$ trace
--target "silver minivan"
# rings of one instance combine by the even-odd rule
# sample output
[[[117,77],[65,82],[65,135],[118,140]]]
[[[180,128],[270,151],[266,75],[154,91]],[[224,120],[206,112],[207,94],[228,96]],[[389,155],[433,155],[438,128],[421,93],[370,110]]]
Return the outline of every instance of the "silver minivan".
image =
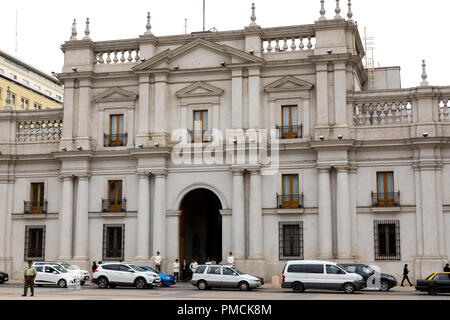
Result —
[[[285,266],[282,275],[282,287],[291,289],[296,293],[301,293],[308,289],[342,290],[346,293],[352,293],[357,290],[361,290],[365,288],[365,283],[361,275],[347,272],[344,268],[333,262],[323,261],[301,261],[289,261]]]
[[[232,266],[220,265],[200,265],[196,270],[192,277],[191,284],[198,287],[201,290],[212,288],[238,288],[242,291],[245,291],[259,287],[263,284],[261,279],[241,272]]]

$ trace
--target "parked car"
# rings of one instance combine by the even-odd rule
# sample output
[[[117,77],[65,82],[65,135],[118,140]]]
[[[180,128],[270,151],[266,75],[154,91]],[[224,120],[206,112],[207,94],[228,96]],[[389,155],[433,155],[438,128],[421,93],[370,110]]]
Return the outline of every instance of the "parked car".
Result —
[[[8,281],[9,279],[9,277],[7,273],[1,272],[0,273],[0,284],[4,284],[3,283]]]
[[[74,286],[80,284],[80,280],[79,276],[72,273],[67,272],[65,269],[58,265],[48,264],[44,264],[35,266],[36,272],[37,270],[37,275],[35,281],[36,286],[49,285],[56,285],[61,288],[66,288],[70,286]]]
[[[282,288],[291,288],[294,293],[301,293],[308,289],[314,289],[341,290],[349,294],[353,293],[357,290],[361,290],[365,288],[365,283],[363,277],[357,274],[348,272],[342,267],[336,263],[324,261],[308,261],[288,261],[283,269],[282,278]]]
[[[155,286],[161,286],[163,281],[156,275],[151,273],[146,270],[132,264],[124,263],[103,263],[93,272],[93,282],[97,284],[99,288],[104,289],[108,287],[113,288],[117,286],[133,286],[140,289],[151,288]]]
[[[427,292],[431,295],[435,295],[439,293],[450,293],[450,272],[436,272],[431,275],[424,280],[418,280],[416,286],[416,290],[423,292]]]
[[[47,264],[58,265],[66,271],[72,274],[77,275],[79,276],[81,285],[84,285],[86,281],[88,281],[90,276],[88,271],[84,270],[82,270],[66,262],[62,261],[46,261],[42,262],[38,261],[40,262],[34,262],[33,264],[34,268],[36,266],[43,265]]]
[[[342,268],[343,266],[347,272],[355,273],[361,275],[365,282],[366,287],[368,286],[367,282],[370,277],[376,274],[376,271],[369,266],[364,264],[341,264]],[[397,281],[395,277],[391,275],[380,273],[380,281],[371,284],[375,285],[379,283],[379,291],[386,292],[393,288],[397,286]]]
[[[239,288],[242,292],[260,287],[262,284],[260,279],[258,278],[244,273],[231,266],[223,265],[200,265],[193,274],[191,284],[198,287],[198,289],[203,290],[213,288]]]
[[[147,266],[139,266],[139,267],[155,274],[161,278],[163,286],[168,287],[176,284],[176,280],[174,276],[172,275],[159,273],[157,270],[151,267]]]

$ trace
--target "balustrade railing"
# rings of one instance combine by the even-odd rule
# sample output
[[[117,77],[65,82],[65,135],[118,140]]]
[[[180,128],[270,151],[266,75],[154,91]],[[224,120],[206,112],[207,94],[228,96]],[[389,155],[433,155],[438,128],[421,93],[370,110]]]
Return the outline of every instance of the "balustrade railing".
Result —
[[[96,59],[94,63],[98,65],[105,64],[117,64],[134,63],[139,62],[140,58],[140,52],[139,48],[132,48],[128,49],[106,50],[96,51],[95,53]]]
[[[29,201],[24,201],[24,214],[46,214],[47,212],[48,203],[47,200],[43,200],[45,201],[39,201],[35,202]]]
[[[291,195],[292,194],[284,195],[278,195],[277,193],[277,208],[282,209],[290,209],[303,208],[304,206],[304,197],[303,193],[299,194],[295,194]]]
[[[408,100],[403,101],[389,102],[380,102],[358,103],[354,105],[353,123],[357,126],[374,126],[381,125],[404,124],[411,124],[413,120],[412,102]]]
[[[262,44],[262,52],[266,54],[274,53],[291,52],[298,52],[310,50],[313,50],[315,46],[315,37],[310,35],[311,36],[303,36],[283,37],[279,37],[269,38],[263,39]]]
[[[58,141],[61,139],[63,127],[63,120],[25,120],[23,121],[18,121],[17,123],[16,142],[20,143],[27,142],[47,142]]]
[[[440,98],[439,101],[438,109],[439,117],[439,121],[446,122],[450,121],[449,115],[450,107],[450,97],[445,97],[447,98]]]
[[[376,208],[377,207],[400,207],[400,192],[377,193],[376,193],[372,192],[372,207]]]
[[[126,208],[127,200],[125,199],[102,199],[102,212],[126,212]]]
[[[290,126],[276,126],[276,129],[280,130],[279,131],[279,139],[298,139],[302,138],[303,129],[302,125],[292,125]]]

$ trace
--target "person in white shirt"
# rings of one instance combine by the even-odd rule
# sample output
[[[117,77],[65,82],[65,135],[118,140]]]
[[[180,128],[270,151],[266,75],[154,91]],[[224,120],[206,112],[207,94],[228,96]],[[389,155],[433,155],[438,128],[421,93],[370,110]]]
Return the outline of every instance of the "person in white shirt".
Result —
[[[190,265],[190,268],[192,273],[196,273],[195,272],[198,267],[198,263],[194,260],[193,259]]]
[[[161,266],[162,258],[159,251],[158,251],[156,256],[155,257],[155,267],[158,272],[161,272]]]
[[[178,261],[178,260],[177,258],[173,264],[173,268],[174,276],[175,277],[177,282],[179,281],[179,277],[180,265]]]
[[[210,259],[208,258],[205,264],[207,265],[211,265],[212,263]]]
[[[235,260],[232,254],[232,251],[231,253],[230,251],[229,256],[227,259],[227,264],[232,266],[234,267]]]

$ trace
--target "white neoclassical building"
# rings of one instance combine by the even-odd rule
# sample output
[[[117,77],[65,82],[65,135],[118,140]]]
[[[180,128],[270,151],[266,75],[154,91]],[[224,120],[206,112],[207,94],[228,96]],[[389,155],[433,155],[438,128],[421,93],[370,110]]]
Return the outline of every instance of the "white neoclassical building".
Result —
[[[280,275],[287,259],[326,259],[341,262],[359,262],[380,266],[383,271],[400,276],[404,264],[408,263],[415,279],[440,270],[450,255],[450,88],[428,85],[425,64],[420,87],[401,88],[399,67],[375,68],[373,81],[362,63],[365,53],[349,2],[346,15],[338,8],[329,18],[322,7],[319,18],[311,24],[265,28],[258,26],[253,8],[250,24],[241,30],[196,33],[171,36],[156,36],[151,31],[150,16],[144,33],[136,38],[97,42],[90,39],[89,24],[80,40],[74,23],[71,39],[61,46],[66,60],[59,78],[64,84],[64,111],[15,111],[6,105],[0,115],[0,269],[20,279],[25,260],[62,259],[86,268],[94,261],[128,261],[152,265],[157,250],[163,257],[163,271],[170,272],[174,259],[223,261],[231,250],[240,269],[271,279],[271,275]]]

